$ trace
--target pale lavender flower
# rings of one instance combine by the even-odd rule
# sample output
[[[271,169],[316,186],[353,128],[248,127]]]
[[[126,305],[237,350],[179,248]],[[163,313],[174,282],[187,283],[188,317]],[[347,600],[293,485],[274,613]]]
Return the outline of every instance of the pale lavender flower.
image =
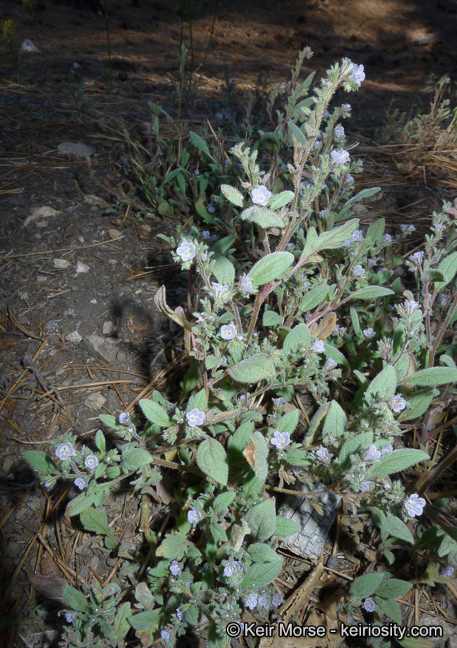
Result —
[[[319,215],[322,218],[327,218],[328,214],[328,210],[326,209],[322,209],[321,211],[320,209]]]
[[[46,489],[50,489],[53,485],[53,482],[51,481],[46,481],[44,485]]]
[[[170,629],[166,628],[161,631],[161,636],[162,640],[166,643],[169,643],[172,639],[173,635]]]
[[[280,593],[276,593],[272,596],[272,600],[271,601],[273,606],[276,607],[280,606],[284,601],[284,600],[281,594]]]
[[[407,313],[408,314],[412,314],[420,305],[419,303],[413,300],[406,300],[405,303],[405,309]]]
[[[216,203],[220,202],[220,197],[218,196],[212,196],[212,199],[211,197],[212,202]]]
[[[406,405],[406,401],[404,399],[401,395],[396,394],[392,399],[390,404],[392,409],[395,413],[398,413],[405,409]]]
[[[364,602],[364,606],[365,610],[369,612],[373,612],[376,606],[375,602],[370,598],[366,598]]]
[[[196,247],[194,243],[185,241],[177,248],[176,252],[183,262],[186,262],[191,260],[195,257],[196,253]]]
[[[316,339],[313,343],[311,349],[316,353],[323,353],[325,349],[325,344],[323,340]]]
[[[79,477],[75,479],[74,483],[81,491],[85,489],[87,486],[87,481],[85,477]]]
[[[385,234],[384,238],[386,242],[391,243],[393,240],[391,235],[389,234]]]
[[[359,88],[360,87],[365,78],[364,67],[363,65],[359,65],[353,64],[352,79],[356,84]]]
[[[130,415],[128,412],[124,412],[120,414],[119,415],[119,420],[120,424],[124,425],[128,423],[130,419]]]
[[[222,339],[227,340],[232,340],[236,337],[237,333],[236,325],[232,324],[227,324],[229,325],[223,325],[220,330],[220,332]]]
[[[375,331],[370,327],[364,330],[363,331],[363,335],[367,338],[369,339],[375,337],[376,335]]]
[[[211,240],[214,242],[216,242],[218,239],[217,235],[215,234],[214,233],[211,237]]]
[[[99,463],[97,457],[92,455],[90,455],[86,457],[84,465],[88,468],[92,470],[96,468],[97,467]]]
[[[322,142],[318,140],[316,140],[313,145],[313,147],[317,149],[318,148],[322,145]]]
[[[252,594],[249,594],[245,602],[246,607],[247,607],[252,611],[257,605],[258,599],[258,595],[254,593],[250,593]]]
[[[206,230],[204,230],[203,232],[202,230],[202,235],[205,240],[209,240],[211,237],[210,232]]]
[[[322,446],[320,446],[320,447],[316,452],[317,457],[322,461],[324,462],[328,462],[330,458],[329,454],[327,449]]]
[[[367,259],[368,264],[373,267],[374,266],[376,266],[377,262],[375,259]]]
[[[363,240],[363,232],[360,230],[355,230],[352,234],[351,239],[348,240],[348,244],[349,244],[356,242],[361,242],[359,241]],[[345,240],[345,246],[347,242]]]
[[[381,456],[381,452],[377,449],[375,445],[374,444],[369,447],[364,457],[366,461],[374,461],[380,458]]]
[[[364,268],[360,265],[356,265],[355,267],[354,265],[353,272],[354,276],[358,277],[362,277],[365,273],[365,272]]]
[[[337,138],[343,137],[345,133],[344,128],[342,125],[337,125],[334,130],[334,133]]]
[[[402,232],[407,234],[416,231],[416,229],[414,225],[410,224],[400,224],[400,228],[402,231]]]
[[[231,559],[225,564],[224,569],[224,575],[229,578],[235,574],[237,570],[237,566],[234,561]]]
[[[346,103],[345,103],[341,105],[341,109],[345,112],[349,112],[351,109],[351,105]]]
[[[71,443],[67,442],[61,444],[56,448],[55,453],[57,457],[63,461],[70,457],[75,456],[76,453],[74,448]]]
[[[422,261],[424,255],[424,251],[418,251],[409,257],[409,260],[414,262],[415,263],[420,264]]]
[[[271,196],[271,193],[265,186],[261,185],[253,189],[251,196],[253,203],[258,205],[265,206],[267,205],[269,200]]]
[[[425,499],[421,498],[418,494],[412,494],[409,498],[405,503],[405,507],[408,513],[411,517],[420,516],[423,512],[423,508],[425,507],[426,503]]]
[[[263,608],[265,609],[269,609],[271,600],[269,596],[265,595],[260,595],[258,598],[258,605]]]
[[[210,213],[214,213],[215,211],[215,207],[213,205],[209,205],[207,208],[207,211]]]
[[[381,456],[383,457],[392,452],[393,452],[393,446],[390,444],[388,444],[382,448],[381,451]]]
[[[238,399],[240,405],[244,404],[245,400],[245,395],[243,394],[241,394]],[[248,391],[247,394],[247,401],[249,404],[251,400],[250,397],[251,394]]]
[[[175,576],[179,575],[182,571],[182,567],[181,566],[177,560],[174,560],[171,564],[169,570],[170,568],[170,572]]]
[[[197,168],[194,172],[195,175],[199,175],[200,173],[198,169]]]
[[[333,150],[331,153],[331,159],[333,164],[336,165],[340,165],[348,163],[350,159],[350,157],[349,153],[345,150],[341,148],[337,150]]]
[[[448,578],[452,576],[454,572],[454,568],[450,566],[446,566],[442,571],[441,574],[443,577]]]
[[[285,402],[283,397],[281,396],[277,398],[272,398],[272,402],[276,405],[279,405],[284,403]]]
[[[354,179],[352,175],[351,174],[347,174],[346,178],[346,182],[349,184],[353,184],[354,183]]]
[[[194,508],[193,508],[188,512],[187,517],[187,519],[189,523],[194,524],[198,523],[202,518],[202,514],[198,509]]]
[[[176,614],[179,621],[182,621],[183,619],[183,612],[181,608],[179,606],[176,610]]]
[[[362,483],[361,487],[361,491],[364,492],[364,493],[369,491],[370,489],[371,483],[370,481],[366,481]]]
[[[290,437],[289,433],[285,432],[281,432],[277,429],[274,433],[273,438],[270,439],[270,443],[275,446],[279,450],[284,449],[290,442]]]
[[[254,292],[252,281],[248,276],[243,276],[240,280],[240,286],[243,291],[247,293],[251,293]]]
[[[213,298],[218,300],[224,301],[228,299],[230,290],[228,285],[224,285],[216,282],[211,282],[212,289],[210,293]]]
[[[439,305],[443,305],[447,304],[448,300],[448,299],[444,294],[440,294],[437,301]]]
[[[197,408],[193,408],[190,412],[187,412],[186,416],[189,427],[194,427],[202,425],[204,421],[205,417],[205,413]]]
[[[74,624],[75,622],[75,614],[73,613],[68,612],[66,613],[65,614],[65,619],[67,622],[68,623]]]
[[[332,358],[328,358],[326,364],[326,369],[331,370],[337,367],[338,365],[338,363]]]

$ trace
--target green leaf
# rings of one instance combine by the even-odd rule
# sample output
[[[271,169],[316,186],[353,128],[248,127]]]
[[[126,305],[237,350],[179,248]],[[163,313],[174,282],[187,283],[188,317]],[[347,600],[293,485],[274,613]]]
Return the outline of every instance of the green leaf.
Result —
[[[299,409],[295,409],[289,412],[288,412],[281,417],[277,423],[277,428],[281,433],[285,432],[291,435],[295,430],[298,424],[299,418]]]
[[[376,592],[381,583],[385,579],[385,574],[381,573],[371,573],[359,577],[353,582],[350,588],[350,595],[359,600],[369,597]]]
[[[399,418],[401,421],[412,420],[421,416],[427,411],[432,402],[440,393],[440,391],[436,389],[431,389],[415,394],[408,399],[409,407],[403,411]]]
[[[271,210],[255,205],[244,209],[239,218],[252,222],[265,229],[272,227],[277,227],[282,228],[285,226],[284,222],[279,215],[272,211]]]
[[[225,256],[215,253],[211,259],[210,268],[219,283],[230,286],[234,284],[233,283],[235,278],[235,269],[232,263]]]
[[[385,226],[385,219],[381,218],[370,224],[367,231],[365,236],[366,240],[370,245],[374,245],[380,241],[381,241],[384,232]]]
[[[154,610],[149,610],[147,611],[141,612],[133,616],[129,617],[129,622],[132,627],[139,632],[143,632],[148,630],[158,625],[160,618],[159,613]]]
[[[353,299],[357,298],[366,300],[377,299],[377,298],[389,295],[394,295],[395,293],[390,289],[380,286],[367,286],[351,293],[351,298]]]
[[[203,138],[194,132],[190,131],[189,134],[190,138],[192,142],[198,149],[204,153],[210,158],[214,160],[205,141],[204,142]]]
[[[268,463],[267,459],[269,452],[267,443],[263,435],[260,431],[256,431],[252,436],[248,449],[252,449],[253,453],[249,456],[253,457],[254,463],[253,469],[258,479],[264,484],[268,474]]]
[[[62,595],[64,599],[68,604],[72,610],[83,612],[89,611],[89,606],[85,597],[83,593],[71,586],[68,585],[64,587]]]
[[[144,414],[149,421],[162,427],[169,427],[173,424],[169,419],[167,414],[163,407],[151,400],[146,399],[142,399],[138,402]]]
[[[438,268],[445,276],[445,282],[435,282],[435,289],[439,291],[443,289],[447,284],[453,280],[457,272],[457,252],[453,252],[442,260],[439,264]]]
[[[387,600],[383,599],[378,599],[376,603],[384,614],[389,618],[393,620],[398,626],[402,626],[402,619],[401,610],[398,602],[394,599]]]
[[[302,146],[306,146],[307,142],[306,137],[302,130],[295,124],[291,121],[289,121],[288,124],[289,131],[291,135],[292,136],[296,139],[297,143]]]
[[[357,435],[353,437],[348,439],[343,445],[341,449],[338,461],[341,465],[345,463],[348,458],[353,454],[360,454],[369,448],[373,441],[373,433],[369,431]]]
[[[284,191],[278,194],[274,194],[270,199],[269,204],[270,209],[275,210],[279,209],[288,204],[293,200],[294,196],[294,192],[287,190],[289,191]]]
[[[457,369],[446,367],[434,367],[419,371],[412,375],[405,378],[401,381],[401,384],[413,385],[431,387],[437,386],[450,383],[457,382]]]
[[[285,537],[293,535],[298,532],[299,532],[300,528],[297,522],[280,516],[276,516],[276,526],[274,534],[276,536]]]
[[[351,319],[355,335],[359,335],[360,333],[360,326],[358,314],[356,309],[352,306],[351,305],[350,310]]]
[[[273,311],[264,311],[262,322],[264,326],[268,327],[272,327],[277,326],[282,324],[283,317],[277,313]]]
[[[100,429],[96,432],[95,439],[95,443],[97,447],[101,453],[105,453],[106,449],[106,441],[103,433]]]
[[[412,584],[408,582],[393,578],[383,580],[380,586],[376,591],[376,595],[381,597],[387,599],[393,598],[394,599],[405,596],[412,588]]]
[[[108,527],[107,515],[101,511],[91,507],[81,513],[80,518],[81,522],[86,530],[96,533],[98,535],[103,535],[112,536],[113,534],[112,530]]]
[[[305,246],[300,257],[300,262],[304,259],[309,257],[317,252],[319,247],[319,237],[316,230],[315,226],[310,226],[307,233],[306,237]]]
[[[124,446],[122,454],[122,460],[121,465],[122,469],[125,473],[137,470],[151,463],[152,461],[152,457],[150,453],[146,450],[139,448],[127,448]]]
[[[241,454],[249,442],[254,431],[254,423],[251,421],[245,421],[239,426],[235,432],[229,439],[227,443],[227,446],[231,463],[243,460],[243,458]],[[233,462],[232,459],[232,454],[233,456]]]
[[[34,469],[43,474],[48,475],[58,474],[59,470],[57,466],[54,462],[49,456],[42,452],[38,451],[27,451],[23,453],[24,458],[32,465]]]
[[[293,353],[302,348],[305,350],[309,347],[311,339],[309,330],[306,324],[302,323],[294,327],[286,336],[283,343],[283,350],[285,354]]]
[[[317,306],[326,299],[329,291],[329,286],[324,284],[316,286],[314,286],[302,299],[300,303],[300,311],[305,312],[311,310]]]
[[[124,430],[124,426],[119,423],[114,416],[108,415],[100,415],[99,418],[102,422],[103,423],[108,427],[115,430]]]
[[[275,562],[254,563],[248,570],[241,584],[241,587],[254,587],[258,588],[263,587],[273,582],[280,573],[282,568],[282,560]]]
[[[239,190],[229,185],[223,184],[221,186],[221,190],[226,199],[230,202],[236,206],[241,207],[243,206],[243,196]]]
[[[359,224],[359,219],[353,219],[340,226],[319,235],[318,242],[318,247],[317,251],[328,249],[337,249],[343,246],[346,240],[350,239],[352,232],[356,230]]]
[[[178,533],[177,534],[169,533],[166,536],[159,547],[157,548],[156,553],[158,556],[169,559],[175,559],[179,561],[183,559],[186,551],[190,545],[190,543],[185,536]]]
[[[407,542],[414,545],[414,540],[413,536],[411,532],[405,523],[400,519],[392,514],[388,513],[379,525],[381,529],[391,536]]]
[[[305,450],[297,450],[295,451],[291,451],[286,454],[286,459],[288,463],[294,466],[305,466],[309,465],[313,462],[310,457],[309,452]]]
[[[223,527],[218,523],[210,522],[209,527],[209,531],[215,542],[228,542],[228,538],[226,533]]]
[[[282,561],[281,557],[269,546],[265,544],[261,543],[254,543],[249,546],[247,551],[250,556],[254,562],[273,562]]]
[[[262,258],[254,265],[247,276],[250,278],[252,282],[258,285],[263,285],[280,278],[284,273],[292,264],[294,261],[294,256],[288,252],[274,252]]]
[[[364,199],[372,196],[381,191],[381,187],[372,187],[374,188],[365,189],[361,191],[347,202],[337,216],[337,221],[356,203]]]
[[[95,503],[96,496],[95,492],[88,495],[86,493],[82,493],[82,494],[70,501],[68,505],[65,512],[66,516],[71,517],[80,514]]]
[[[395,394],[397,384],[397,380],[395,368],[391,365],[387,365],[371,382],[367,390],[365,395],[375,397],[378,395],[389,400],[392,399]]]
[[[423,451],[415,449],[406,449],[396,450],[380,458],[377,462],[367,473],[367,478],[378,477],[384,477],[388,475],[403,471],[415,464],[430,459],[427,453]]]
[[[212,249],[213,252],[223,254],[231,247],[238,237],[234,235],[230,235],[216,242]]]
[[[331,358],[340,365],[344,365],[345,367],[350,368],[349,362],[343,354],[343,353],[329,343],[325,342],[324,345],[324,352],[326,356]]]
[[[213,510],[216,512],[222,512],[231,505],[236,496],[236,493],[232,491],[228,491],[217,496],[213,503]]]
[[[274,498],[270,498],[261,502],[249,510],[246,515],[246,521],[254,535],[261,541],[266,540],[272,536],[275,531],[276,523],[275,501]]]
[[[323,429],[323,436],[334,434],[337,436],[343,435],[347,429],[348,422],[346,414],[339,404],[335,401],[331,401],[329,410],[325,418]]]
[[[116,634],[115,639],[119,644],[127,634],[130,628],[129,618],[131,617],[131,607],[129,602],[125,602],[118,608],[114,622],[113,626]]]
[[[202,471],[212,479],[223,485],[227,485],[228,477],[228,465],[226,453],[224,447],[215,439],[210,438],[202,442],[198,448],[196,460],[199,467]]]
[[[228,367],[227,371],[231,378],[237,382],[244,383],[254,383],[265,379],[270,380],[274,378],[275,374],[275,368],[272,359],[266,354],[261,353],[252,356],[242,361],[235,365]]]

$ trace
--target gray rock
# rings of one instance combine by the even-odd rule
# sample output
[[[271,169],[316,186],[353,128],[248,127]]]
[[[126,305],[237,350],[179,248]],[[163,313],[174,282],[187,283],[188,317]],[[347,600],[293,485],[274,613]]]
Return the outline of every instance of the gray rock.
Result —
[[[97,334],[93,334],[84,338],[84,342],[90,353],[97,356],[105,362],[111,363],[116,361],[118,349],[117,346],[117,341],[111,338],[103,338]]]
[[[80,142],[63,142],[58,145],[58,153],[62,155],[66,155],[80,159],[84,159],[88,156],[93,155],[96,151],[96,149],[90,146],[84,144]]]

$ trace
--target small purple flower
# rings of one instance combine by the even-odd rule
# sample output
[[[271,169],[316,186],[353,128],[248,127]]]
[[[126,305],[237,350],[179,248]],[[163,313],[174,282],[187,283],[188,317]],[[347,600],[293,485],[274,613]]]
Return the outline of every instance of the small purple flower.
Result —
[[[272,600],[271,601],[273,606],[276,607],[280,606],[284,601],[284,600],[281,594],[277,593],[276,593],[272,596]]]
[[[212,289],[210,293],[213,298],[218,300],[224,301],[228,299],[230,290],[228,285],[221,284],[216,282],[211,282]]]
[[[316,339],[313,343],[311,349],[316,353],[323,353],[325,349],[325,344],[323,340]]]
[[[196,253],[196,247],[194,243],[185,241],[177,248],[176,252],[183,262],[186,262],[191,260],[195,257]]]
[[[211,240],[214,242],[216,242],[218,239],[217,235],[215,234],[214,233],[211,237]]]
[[[87,481],[85,477],[79,477],[75,479],[74,483],[81,491],[85,489],[87,486]]]
[[[413,300],[406,300],[405,305],[405,309],[407,313],[407,314],[411,314],[418,308],[420,304],[417,302]]]
[[[57,457],[63,461],[67,460],[70,457],[75,456],[76,452],[72,444],[67,442],[61,444],[56,448],[55,453]]]
[[[243,405],[245,401],[245,395],[243,394],[241,394],[238,399],[240,405]],[[250,398],[251,393],[247,392],[247,401],[249,405],[251,399]]]
[[[183,619],[183,612],[181,608],[179,606],[176,611],[176,614],[179,621],[182,621]]]
[[[370,481],[366,481],[362,483],[361,487],[361,491],[364,492],[364,493],[369,491],[370,489],[371,482]]]
[[[94,455],[90,455],[86,457],[84,465],[91,470],[95,469],[98,465],[99,463],[97,457],[93,456]]]
[[[130,418],[130,414],[128,412],[124,412],[120,414],[119,415],[119,423],[123,425],[127,424],[129,422]]]
[[[421,498],[418,494],[412,494],[409,498],[405,503],[405,507],[408,513],[411,517],[420,516],[423,512],[423,508],[425,507],[426,503],[425,499]]]
[[[366,598],[364,602],[364,606],[365,610],[369,612],[373,612],[376,606],[375,602],[370,598]]]
[[[245,602],[246,607],[247,607],[252,611],[257,605],[258,599],[258,595],[254,593],[250,593],[252,594],[249,594]]]
[[[337,138],[339,138],[343,137],[345,133],[344,128],[342,125],[335,126],[334,133]]]
[[[382,448],[381,453],[381,457],[383,457],[392,452],[393,452],[393,446],[390,444],[388,444]]]
[[[391,235],[386,233],[384,238],[386,242],[391,243],[393,240]]]
[[[240,280],[240,286],[243,291],[247,293],[250,293],[254,292],[252,281],[248,276],[243,276]]]
[[[46,481],[44,485],[45,488],[49,490],[50,489],[51,489],[53,485],[53,481]]]
[[[74,624],[75,622],[75,614],[70,612],[66,612],[68,613],[65,613],[65,619],[67,622],[68,623]]]
[[[230,324],[228,325],[223,325],[221,328],[220,332],[222,339],[227,340],[233,340],[236,336],[238,332],[235,325],[234,324]]]
[[[353,184],[354,183],[354,179],[352,175],[351,174],[347,174],[346,178],[346,182],[349,184]]]
[[[194,508],[192,508],[188,513],[187,518],[188,522],[192,524],[195,524],[199,522],[202,518],[202,514],[198,509]]]
[[[322,461],[324,462],[328,462],[330,457],[329,456],[328,450],[322,446],[320,446],[320,447],[316,452],[317,457]]]
[[[279,405],[284,403],[285,402],[283,397],[281,396],[277,398],[272,398],[272,402],[276,405]]]
[[[416,252],[409,257],[409,260],[415,262],[413,263],[419,264],[421,263],[424,256],[424,251],[420,251]]]
[[[171,564],[169,570],[170,568],[170,572],[175,576],[177,576],[182,572],[182,568],[181,566],[177,560],[174,560]]]
[[[348,163],[350,159],[350,155],[349,155],[348,151],[345,150],[341,148],[337,150],[333,150],[331,153],[331,158],[332,164],[337,165],[342,165]]]
[[[377,261],[374,259],[367,259],[368,264],[372,267],[377,265]]]
[[[203,232],[202,230],[202,235],[205,240],[209,240],[211,237],[210,232],[206,230],[204,230]]]
[[[364,66],[360,65],[353,64],[352,63],[353,67],[352,76],[351,74],[352,79],[356,84],[359,88],[364,79],[365,79]]]
[[[400,229],[401,227],[402,232],[408,234],[413,232],[417,230],[416,229],[414,225],[410,224],[400,224]]]
[[[443,577],[448,578],[452,576],[454,572],[454,568],[450,566],[446,566],[442,571],[441,574]]]
[[[401,396],[397,394],[392,398],[390,405],[391,403],[391,405],[392,410],[396,413],[398,413],[405,409],[406,405],[406,403],[405,399]]]
[[[345,103],[341,105],[341,109],[345,112],[349,112],[351,109],[351,105],[346,103]]]
[[[191,411],[186,414],[187,422],[190,427],[194,427],[202,425],[206,416],[205,413],[197,408],[193,408]]]
[[[328,214],[328,209],[322,209],[321,211],[320,209],[319,216],[322,218],[327,218]]]
[[[374,444],[369,447],[364,457],[366,461],[374,461],[380,458],[381,456],[381,452],[377,449],[375,445]]]
[[[195,175],[199,175],[200,173],[198,169],[197,168],[194,172]]]
[[[166,643],[169,643],[172,639],[173,634],[172,633],[168,628],[166,628],[161,631],[161,636],[162,640]]]
[[[269,609],[271,601],[270,597],[266,595],[260,595],[258,598],[258,605],[263,608],[265,609]]]
[[[370,327],[364,330],[363,331],[363,335],[367,338],[369,339],[375,337],[376,335],[376,334],[372,328]]]
[[[360,277],[364,276],[365,272],[364,268],[360,265],[356,265],[355,267],[354,265],[353,272],[354,276],[359,277]]]
[[[265,186],[261,185],[253,189],[251,196],[253,203],[258,205],[265,206],[267,205],[269,200],[271,196],[271,193]]]
[[[235,574],[237,570],[237,566],[234,561],[231,559],[225,564],[224,569],[224,575],[229,578]]]
[[[278,450],[282,450],[290,444],[290,437],[289,433],[285,432],[281,432],[277,429],[274,433],[273,438],[270,439],[270,443],[275,446]]]
[[[338,363],[332,358],[328,358],[326,364],[326,369],[331,370],[337,367],[338,365]]]
[[[215,211],[215,207],[212,205],[208,205],[207,210],[210,213],[214,213]]]

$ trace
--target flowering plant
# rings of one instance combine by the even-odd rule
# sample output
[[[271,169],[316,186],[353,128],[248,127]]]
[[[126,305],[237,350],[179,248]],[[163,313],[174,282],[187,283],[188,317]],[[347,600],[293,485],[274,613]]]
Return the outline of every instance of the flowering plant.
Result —
[[[102,423],[124,441],[121,449],[107,450],[107,439],[100,429],[94,438],[97,450],[76,448],[76,438],[61,438],[54,452],[61,465],[42,453],[25,453],[50,489],[59,477],[73,479],[82,493],[68,504],[67,515],[78,515],[88,530],[94,529],[94,516],[108,546],[117,546],[112,530],[95,509],[102,506],[115,482],[129,478],[133,488],[144,495],[161,479],[159,468],[164,465],[198,478],[175,494],[180,503],[172,529],[159,539],[151,529],[144,532],[151,548],[135,578],[124,587],[135,590],[135,608],[125,600],[106,631],[119,640],[132,628],[148,644],[158,638],[171,647],[189,624],[195,626],[206,618],[209,648],[228,646],[227,623],[240,622],[244,607],[266,613],[271,606],[280,606],[284,599],[273,583],[282,570],[282,557],[275,551],[282,538],[299,532],[297,523],[277,515],[273,491],[305,482],[338,492],[355,511],[369,508],[383,538],[376,557],[385,562],[382,571],[365,574],[354,581],[346,608],[349,619],[365,622],[360,610],[377,615],[378,622],[403,622],[397,599],[411,590],[412,583],[387,573],[390,564],[394,573],[403,571],[395,562],[398,551],[410,551],[423,566],[423,547],[407,525],[426,512],[434,517],[437,526],[424,543],[439,548],[438,566],[453,549],[438,525],[446,529],[445,514],[425,500],[426,470],[432,463],[426,451],[403,438],[405,430],[416,428],[423,443],[433,434],[433,415],[443,391],[449,401],[457,369],[442,340],[449,326],[456,318],[457,292],[452,283],[457,270],[456,210],[446,203],[442,214],[434,214],[432,234],[427,238],[424,253],[410,256],[406,262],[416,292],[403,291],[394,270],[398,262],[397,250],[411,231],[405,227],[395,238],[386,233],[383,219],[362,230],[351,209],[356,202],[377,192],[375,188],[355,194],[352,174],[361,172],[361,162],[351,159],[340,120],[349,114],[351,107],[331,104],[337,90],[356,91],[364,77],[363,68],[346,59],[332,68],[307,100],[309,80],[289,86],[286,135],[283,116],[279,113],[270,170],[262,171],[257,161],[258,151],[240,143],[231,149],[241,168],[240,188],[223,183],[221,201],[237,222],[235,233],[215,242],[194,227],[180,232],[180,241],[163,237],[174,248],[173,257],[192,278],[188,312],[168,306],[164,286],[155,296],[156,309],[184,329],[185,347],[199,378],[178,405],[157,392],[139,402],[143,416],[101,416]],[[87,609],[71,587],[63,593],[76,615],[67,633],[81,641],[91,640]],[[314,404],[312,420],[302,421],[293,400],[301,390],[312,396]],[[404,477],[412,465],[424,481],[413,488]],[[249,240],[254,242],[249,263],[236,249]],[[293,161],[284,168],[277,153],[288,145]],[[433,583],[447,577],[435,570]],[[175,462],[159,457],[172,451]],[[440,313],[432,329],[434,305]],[[290,188],[274,189],[287,181]]]

